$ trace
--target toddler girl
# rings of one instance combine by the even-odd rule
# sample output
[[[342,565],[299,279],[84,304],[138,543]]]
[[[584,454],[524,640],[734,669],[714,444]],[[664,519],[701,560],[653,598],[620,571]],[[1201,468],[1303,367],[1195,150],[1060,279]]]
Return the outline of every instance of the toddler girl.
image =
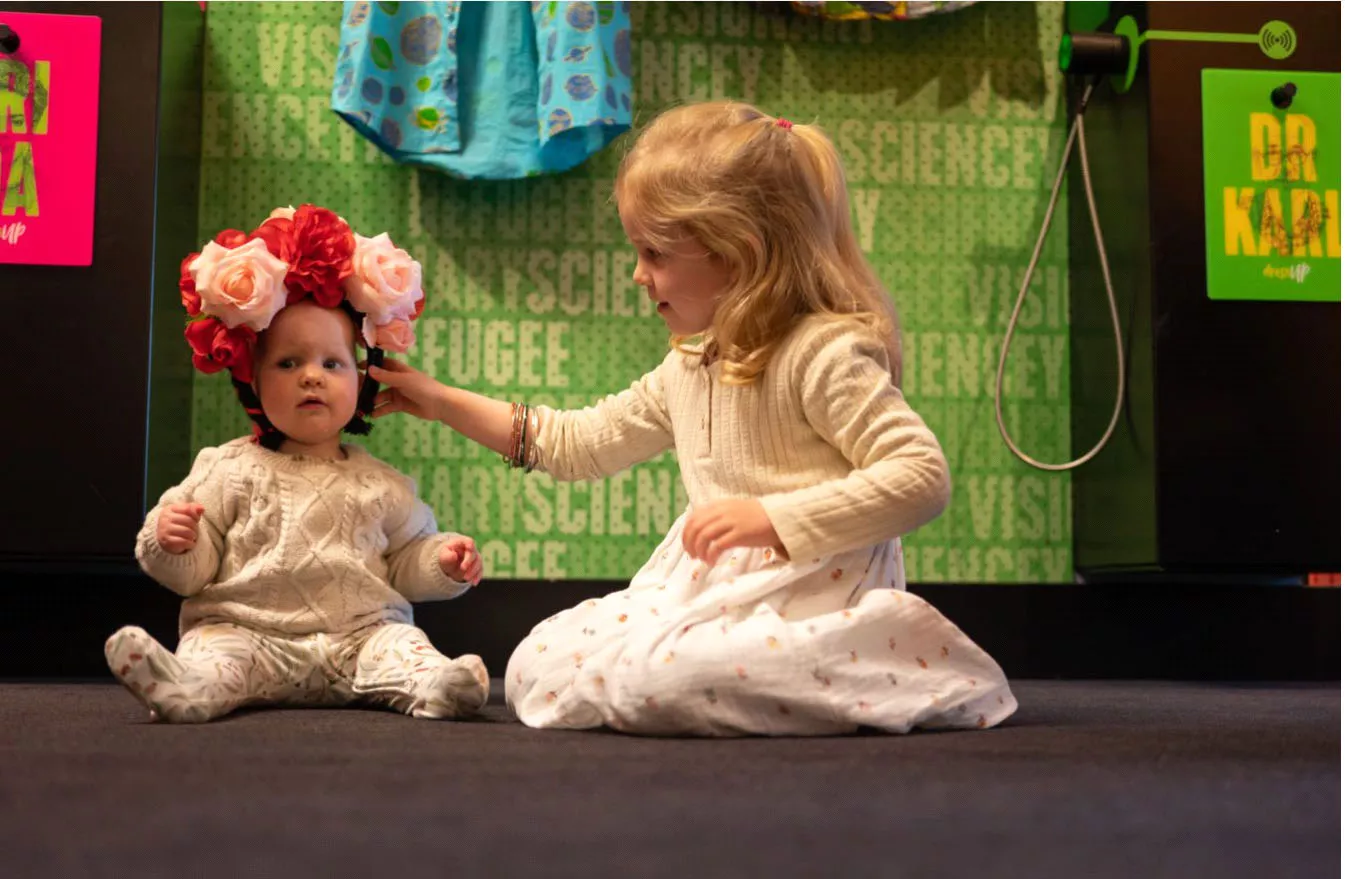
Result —
[[[559,479],[598,479],[675,448],[690,506],[626,589],[569,609],[537,625],[514,652],[505,675],[506,699],[523,723],[539,728],[609,727],[634,733],[710,735],[846,733],[863,726],[901,733],[917,728],[985,728],[999,723],[1017,708],[1003,673],[996,662],[927,602],[905,591],[899,538],[939,516],[950,496],[949,472],[940,444],[899,391],[901,355],[893,305],[855,243],[842,167],[824,132],[737,103],[711,103],[673,109],[652,122],[623,161],[614,190],[620,218],[638,256],[634,275],[671,331],[672,349],[660,365],[623,392],[578,412],[498,402],[441,384],[397,361],[370,372],[385,385],[374,415],[403,411],[444,422],[523,467],[540,469]]]

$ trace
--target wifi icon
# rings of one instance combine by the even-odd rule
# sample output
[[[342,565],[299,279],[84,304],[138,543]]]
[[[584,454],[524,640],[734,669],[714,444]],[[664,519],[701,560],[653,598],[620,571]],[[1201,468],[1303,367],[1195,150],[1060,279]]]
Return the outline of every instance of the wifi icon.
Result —
[[[1271,59],[1282,60],[1291,56],[1295,50],[1297,43],[1297,38],[1294,29],[1286,22],[1275,20],[1266,23],[1260,30],[1258,37],[1258,41],[1263,53]]]

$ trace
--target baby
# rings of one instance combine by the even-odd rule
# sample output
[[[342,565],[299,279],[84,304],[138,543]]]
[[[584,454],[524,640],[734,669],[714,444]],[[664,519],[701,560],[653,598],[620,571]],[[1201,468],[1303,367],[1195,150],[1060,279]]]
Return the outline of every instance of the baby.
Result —
[[[278,211],[250,235],[230,230],[184,261],[181,285],[194,364],[205,373],[229,368],[235,389],[254,423],[254,435],[201,450],[186,481],[168,490],[149,514],[137,539],[136,558],[151,577],[184,597],[178,650],[171,653],[139,627],[123,627],[108,640],[104,651],[111,670],[158,720],[206,722],[245,706],[377,706],[428,719],[472,715],[488,700],[489,674],[475,654],[449,660],[414,626],[410,602],[454,598],[479,582],[483,564],[471,537],[439,533],[432,510],[417,497],[413,481],[356,445],[341,442],[341,432],[364,433],[377,384],[359,374],[355,345],[359,338],[377,363],[383,347],[405,352],[423,304],[419,265],[384,236],[362,238],[332,212],[308,205]]]

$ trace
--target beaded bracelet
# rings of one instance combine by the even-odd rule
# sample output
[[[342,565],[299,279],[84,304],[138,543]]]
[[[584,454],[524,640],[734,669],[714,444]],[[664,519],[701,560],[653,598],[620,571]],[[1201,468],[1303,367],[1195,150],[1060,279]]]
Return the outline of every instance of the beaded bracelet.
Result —
[[[535,442],[540,423],[536,410],[525,404],[513,403],[511,411],[511,434],[507,453],[501,459],[512,467],[520,468],[529,473],[537,467],[539,453]]]
[[[517,444],[514,451],[513,459],[515,466],[521,466],[524,458],[524,453],[527,443],[527,428],[529,408],[526,404],[520,404],[519,434]]]
[[[524,413],[522,405],[514,402],[511,409],[511,429],[510,438],[506,453],[502,455],[502,460],[506,463],[517,467],[519,445]]]

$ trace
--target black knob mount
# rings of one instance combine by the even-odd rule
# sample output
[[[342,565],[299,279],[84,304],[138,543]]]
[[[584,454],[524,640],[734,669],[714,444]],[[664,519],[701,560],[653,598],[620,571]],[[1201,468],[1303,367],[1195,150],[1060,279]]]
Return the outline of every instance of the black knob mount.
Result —
[[[1289,82],[1272,90],[1271,95],[1271,102],[1278,109],[1285,110],[1290,107],[1297,92],[1296,84]]]
[[[1126,36],[1112,33],[1080,32],[1064,34],[1059,45],[1058,60],[1060,70],[1066,74],[1086,76],[1111,75],[1122,75],[1126,73],[1130,59],[1130,43]]]
[[[0,23],[0,54],[7,54],[11,55],[17,52],[20,45],[20,40],[18,35],[12,28],[5,24]]]

